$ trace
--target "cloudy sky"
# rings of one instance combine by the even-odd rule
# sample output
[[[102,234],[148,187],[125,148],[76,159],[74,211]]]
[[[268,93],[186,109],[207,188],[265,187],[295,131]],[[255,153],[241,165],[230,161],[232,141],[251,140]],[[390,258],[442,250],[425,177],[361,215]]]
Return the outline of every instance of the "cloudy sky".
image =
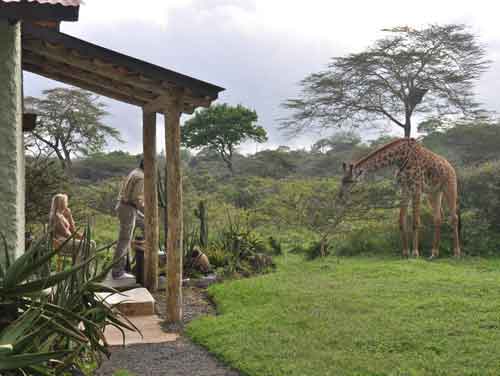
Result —
[[[323,69],[331,57],[361,50],[383,35],[380,29],[401,25],[420,27],[432,23],[466,23],[487,47],[488,57],[494,62],[477,86],[478,96],[488,109],[500,111],[500,102],[497,95],[500,82],[500,29],[498,16],[500,7],[490,0],[465,1],[461,0],[378,1],[354,0],[340,2],[329,0],[86,0],[80,11],[80,20],[76,23],[63,23],[61,30],[66,33],[155,64],[225,87],[219,101],[251,107],[258,112],[260,124],[268,130],[269,142],[264,145],[246,144],[243,148],[243,153],[284,145],[295,147],[307,147],[320,135],[310,134],[288,139],[278,131],[278,119],[287,114],[279,105],[287,98],[296,96],[299,90],[297,83],[308,74]],[[121,131],[126,144],[110,144],[109,150],[122,149],[134,153],[141,152],[141,113],[139,108],[106,99],[110,115],[107,121]],[[26,73],[25,89],[26,95],[39,95],[41,91],[61,84]],[[159,143],[163,138],[163,118],[159,118]]]

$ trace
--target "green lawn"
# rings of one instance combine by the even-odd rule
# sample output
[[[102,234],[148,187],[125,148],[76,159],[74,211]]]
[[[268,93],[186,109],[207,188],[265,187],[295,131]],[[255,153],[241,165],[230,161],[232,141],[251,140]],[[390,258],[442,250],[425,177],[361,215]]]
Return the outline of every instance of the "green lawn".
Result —
[[[279,272],[257,278],[235,281],[211,287],[210,292],[217,303],[221,314],[216,317],[206,317],[191,323],[186,331],[193,339],[233,366],[252,376],[281,375],[448,375],[500,375],[500,260],[481,260],[477,259],[428,261],[372,258],[330,258],[324,261],[304,262],[297,255],[279,259]]]

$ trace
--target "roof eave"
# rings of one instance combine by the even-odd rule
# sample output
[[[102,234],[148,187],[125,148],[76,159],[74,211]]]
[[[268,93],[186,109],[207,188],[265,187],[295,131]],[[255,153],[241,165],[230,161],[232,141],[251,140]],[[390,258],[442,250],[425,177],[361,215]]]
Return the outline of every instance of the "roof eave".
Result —
[[[60,4],[56,4],[32,2],[8,2],[6,3],[0,0],[0,19],[10,19],[32,21],[77,21],[79,16],[79,6],[64,6]]]
[[[90,58],[96,58],[122,66],[133,71],[142,72],[147,76],[159,80],[164,80],[169,81],[179,87],[184,87],[192,90],[200,96],[206,96],[210,97],[212,101],[217,99],[219,93],[225,89],[216,85],[161,67],[117,52],[79,39],[66,34],[45,28],[39,27],[32,25],[23,25],[23,34],[26,36],[31,36],[49,43],[63,45],[65,48],[78,50],[79,53]]]

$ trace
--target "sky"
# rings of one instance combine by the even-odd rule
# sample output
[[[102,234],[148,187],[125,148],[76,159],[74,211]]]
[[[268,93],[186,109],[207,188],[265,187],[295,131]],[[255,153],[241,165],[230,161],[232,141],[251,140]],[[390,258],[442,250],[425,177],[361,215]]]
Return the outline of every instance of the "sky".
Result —
[[[485,46],[492,65],[477,84],[477,98],[489,110],[500,111],[500,101],[496,98],[500,81],[500,30],[498,18],[500,7],[490,0],[463,1],[459,0],[380,1],[284,0],[86,0],[80,9],[80,20],[75,23],[62,23],[61,31],[85,40],[226,88],[219,98],[218,103],[241,104],[256,110],[259,116],[259,124],[267,130],[269,139],[265,144],[246,143],[240,148],[244,154],[284,145],[294,148],[307,148],[316,140],[329,134],[310,133],[289,138],[279,130],[279,119],[287,116],[288,112],[279,105],[289,98],[297,97],[300,91],[298,82],[309,74],[324,69],[332,57],[361,51],[385,34],[380,29],[403,25],[419,28],[432,23],[466,23]],[[103,98],[110,114],[104,121],[120,130],[125,144],[109,143],[107,150],[124,150],[136,154],[142,151],[142,114],[138,107]],[[43,90],[63,85],[25,72],[25,94],[39,96]],[[158,116],[158,151],[163,149],[163,117]]]

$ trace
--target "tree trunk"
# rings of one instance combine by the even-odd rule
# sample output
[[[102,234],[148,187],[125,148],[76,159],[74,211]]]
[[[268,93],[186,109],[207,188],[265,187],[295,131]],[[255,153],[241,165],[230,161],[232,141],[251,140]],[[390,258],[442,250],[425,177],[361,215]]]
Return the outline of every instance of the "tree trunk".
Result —
[[[72,175],[72,162],[70,153],[66,148],[64,144],[63,143],[62,148],[64,155],[64,169],[67,175],[70,176]]]
[[[204,201],[200,201],[198,205],[198,207],[195,211],[195,215],[196,215],[200,222],[200,245],[203,249],[207,247],[208,243],[208,225],[207,221],[208,221],[207,215],[206,206]]]
[[[410,138],[411,136],[411,114],[409,114],[407,113],[406,115],[404,127],[404,137],[406,138]]]
[[[234,176],[234,170],[233,165],[231,160],[229,160],[231,159],[227,160],[227,162],[226,162],[232,176]]]

